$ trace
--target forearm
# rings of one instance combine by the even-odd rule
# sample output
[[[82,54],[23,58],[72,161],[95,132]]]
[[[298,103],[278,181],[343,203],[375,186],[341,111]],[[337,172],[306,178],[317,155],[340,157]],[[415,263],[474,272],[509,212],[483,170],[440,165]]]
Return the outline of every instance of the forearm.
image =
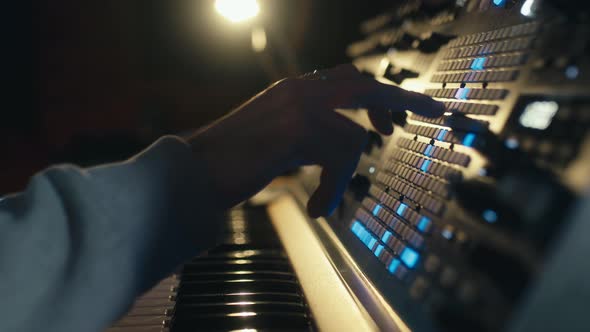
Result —
[[[0,311],[15,313],[0,321],[0,330],[10,331],[43,329],[53,331],[100,330],[126,310],[137,295],[174,270],[176,266],[200,251],[214,245],[219,226],[213,219],[219,212],[207,199],[208,185],[190,149],[176,138],[165,138],[138,156],[124,163],[108,165],[84,170],[70,166],[55,167],[36,175],[25,192],[0,201],[0,295]]]

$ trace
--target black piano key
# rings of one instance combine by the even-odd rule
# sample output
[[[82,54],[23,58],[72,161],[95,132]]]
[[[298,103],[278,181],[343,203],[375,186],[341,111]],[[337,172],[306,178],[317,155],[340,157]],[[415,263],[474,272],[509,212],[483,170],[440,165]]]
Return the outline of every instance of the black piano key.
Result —
[[[253,250],[238,250],[224,251],[212,254],[210,251],[207,256],[201,257],[197,257],[193,260],[207,259],[209,258],[214,259],[218,258],[237,259],[288,259],[284,252],[280,250],[272,249],[261,249]]]
[[[244,312],[239,314],[217,315],[195,315],[178,317],[173,320],[171,324],[173,332],[216,331],[225,331],[243,329],[251,329],[264,330],[268,329],[296,331],[307,331],[311,330],[309,318],[307,315],[295,313],[264,313]]]
[[[178,278],[182,281],[217,281],[230,280],[243,279],[245,278],[255,280],[296,280],[295,274],[288,272],[266,271],[230,271],[228,272],[216,272],[194,273],[186,273]]]
[[[247,260],[242,261],[244,262],[229,261],[201,262],[198,263],[192,262],[185,265],[183,272],[189,273],[208,272],[242,271],[271,271],[290,272],[291,268],[289,264],[284,262],[274,262],[270,261],[266,262],[254,262]]]
[[[257,282],[253,280],[246,280],[204,282],[184,282],[179,286],[178,291],[179,293],[190,294],[216,294],[233,293],[242,291],[257,292],[268,292],[291,293],[298,293],[300,288],[296,282],[285,280],[269,280],[261,282]]]
[[[222,331],[250,329],[269,331],[309,331],[313,330],[309,312],[295,274],[266,213],[265,208],[249,208],[232,212],[226,221],[229,228],[238,227],[240,233],[245,233],[246,243],[242,244],[233,243],[232,236],[225,237],[227,242],[211,250],[203,256],[197,257],[187,263],[178,274],[165,280],[148,292],[140,296],[130,312],[112,327],[108,332],[133,332]]]
[[[174,315],[181,316],[196,314],[227,314],[245,312],[289,313],[297,313],[306,314],[307,308],[301,303],[274,302],[237,301],[239,302],[219,303],[195,304],[178,304],[174,310]]]
[[[219,294],[199,294],[193,295],[179,294],[177,299],[179,303],[228,303],[242,301],[254,301],[277,302],[282,303],[286,302],[295,303],[303,303],[303,299],[300,294],[290,293],[255,292],[243,292],[241,293]]]

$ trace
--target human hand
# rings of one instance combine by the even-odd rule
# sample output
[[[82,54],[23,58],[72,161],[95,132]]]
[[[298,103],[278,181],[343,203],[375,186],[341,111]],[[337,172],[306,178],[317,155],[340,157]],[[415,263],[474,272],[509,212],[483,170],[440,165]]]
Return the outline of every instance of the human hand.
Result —
[[[337,108],[367,108],[372,125],[382,134],[390,135],[393,131],[390,112],[401,112],[409,110],[421,115],[432,117],[442,116],[444,109],[443,105],[426,96],[381,83],[361,75],[353,65],[342,65],[331,69],[323,70],[311,76],[284,79],[272,85],[221,119],[190,137],[188,141],[199,159],[207,169],[212,186],[211,201],[216,203],[220,209],[227,209],[251,196],[263,188],[274,178],[285,171],[301,165],[315,164],[323,167],[319,186],[308,202],[308,214],[313,217],[329,215],[338,204],[354,172],[367,140],[367,133],[365,129],[333,110]]]

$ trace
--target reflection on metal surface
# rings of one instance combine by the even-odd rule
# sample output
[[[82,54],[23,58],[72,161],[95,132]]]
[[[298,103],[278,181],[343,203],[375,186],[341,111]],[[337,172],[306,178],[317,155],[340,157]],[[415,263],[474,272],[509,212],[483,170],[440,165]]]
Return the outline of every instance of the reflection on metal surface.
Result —
[[[215,8],[218,13],[229,20],[236,23],[252,18],[258,15],[260,8],[258,2],[255,0],[216,0],[215,4]]]
[[[269,206],[268,210],[272,221],[282,241],[296,272],[319,330],[334,331],[377,331],[378,329],[374,322],[345,286],[337,273],[333,268],[314,233],[307,223],[306,217],[302,214],[301,210],[292,197],[288,196],[283,196]]]

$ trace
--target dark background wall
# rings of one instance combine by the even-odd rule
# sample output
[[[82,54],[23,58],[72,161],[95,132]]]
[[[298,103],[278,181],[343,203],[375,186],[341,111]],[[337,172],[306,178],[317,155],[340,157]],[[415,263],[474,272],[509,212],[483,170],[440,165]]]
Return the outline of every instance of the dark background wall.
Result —
[[[391,5],[392,1],[351,2],[334,0],[260,0],[261,14],[253,21],[243,24],[231,24],[215,13],[212,0],[41,0],[8,4],[2,12],[4,81],[2,116],[0,123],[0,149],[2,156],[0,167],[0,194],[21,190],[33,173],[53,163],[64,162],[88,165],[125,158],[138,151],[163,134],[190,130],[206,124],[224,114],[278,78],[347,62],[344,51],[348,43],[361,37],[358,30],[359,23]],[[262,55],[251,50],[250,32],[254,24],[265,28],[270,43]]]

